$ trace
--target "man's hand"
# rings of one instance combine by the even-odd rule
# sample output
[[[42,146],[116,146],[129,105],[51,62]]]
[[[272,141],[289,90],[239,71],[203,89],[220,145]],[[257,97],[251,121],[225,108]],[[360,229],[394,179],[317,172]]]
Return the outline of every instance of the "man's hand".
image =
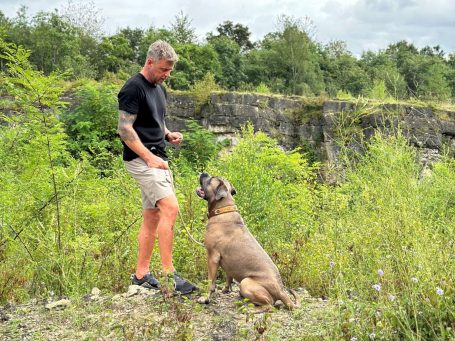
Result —
[[[166,134],[166,139],[167,137],[168,142],[174,145],[178,145],[182,143],[183,139],[183,134],[179,132],[170,132]]]
[[[144,160],[149,168],[154,168],[165,169],[165,170],[169,169],[168,162],[165,161],[159,157],[155,155],[151,154],[151,156],[145,160]]]

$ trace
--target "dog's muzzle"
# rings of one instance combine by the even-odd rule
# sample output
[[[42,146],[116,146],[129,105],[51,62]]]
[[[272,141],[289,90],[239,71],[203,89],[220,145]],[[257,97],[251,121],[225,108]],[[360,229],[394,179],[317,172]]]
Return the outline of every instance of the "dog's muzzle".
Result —
[[[201,198],[204,199],[205,199],[205,191],[201,188],[203,187],[200,187],[195,190],[197,195]]]

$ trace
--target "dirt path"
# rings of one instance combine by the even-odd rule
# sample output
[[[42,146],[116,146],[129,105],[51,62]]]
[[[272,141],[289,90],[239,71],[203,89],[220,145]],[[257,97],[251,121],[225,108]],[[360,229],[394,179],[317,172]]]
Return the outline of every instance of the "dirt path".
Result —
[[[52,302],[56,307],[49,306],[47,302],[32,301],[28,304],[0,306],[0,340],[309,340],[332,339],[331,334],[336,319],[334,310],[328,301],[311,298],[304,289],[297,290],[302,302],[302,308],[292,311],[279,307],[270,313],[252,314],[256,310],[242,300],[238,293],[238,289],[235,285],[233,292],[223,295],[219,290],[210,305],[203,305],[196,303],[196,297],[174,297],[166,300],[160,292],[141,290],[137,287],[130,287],[129,293],[119,295],[99,294],[95,292],[78,301],[65,300]]]

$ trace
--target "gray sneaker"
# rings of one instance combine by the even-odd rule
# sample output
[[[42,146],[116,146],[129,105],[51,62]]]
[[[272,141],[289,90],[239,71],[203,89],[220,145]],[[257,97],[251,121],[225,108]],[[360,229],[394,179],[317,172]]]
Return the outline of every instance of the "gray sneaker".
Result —
[[[140,279],[138,279],[135,274],[131,274],[131,281],[133,285],[138,285],[143,287],[149,289],[159,290],[160,286],[160,285],[157,279],[149,272],[148,272]]]
[[[184,279],[176,272],[169,274],[169,277],[173,278],[174,282],[174,290],[184,295],[195,291],[199,291],[199,288],[190,282]]]

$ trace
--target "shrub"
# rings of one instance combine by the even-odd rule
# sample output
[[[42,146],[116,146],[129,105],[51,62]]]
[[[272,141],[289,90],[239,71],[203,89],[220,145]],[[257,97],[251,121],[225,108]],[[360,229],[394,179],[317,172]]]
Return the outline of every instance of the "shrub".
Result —
[[[69,147],[72,154],[77,158],[81,158],[82,154],[86,153],[94,165],[102,170],[108,170],[116,156],[120,154],[122,149],[120,140],[117,135],[117,129],[118,115],[116,95],[118,91],[117,86],[89,81],[78,86],[71,95],[73,98],[73,104],[68,110],[64,111],[61,118],[65,125],[65,129],[69,137]]]
[[[385,81],[381,80],[377,81],[378,80],[375,80],[369,94],[370,98],[378,100],[383,101],[390,97],[387,91]]]
[[[209,72],[205,75],[203,79],[199,81],[197,81],[190,91],[191,94],[194,98],[195,102],[195,110],[200,111],[203,105],[208,103],[211,92],[219,91],[221,88],[216,84],[215,79],[213,74]]]
[[[210,160],[215,158],[222,146],[222,144],[216,142],[216,138],[213,133],[204,128],[195,121],[192,120],[187,122],[186,127],[183,131],[184,137],[184,142],[180,148],[176,149],[176,155],[185,158],[192,166],[196,170],[202,171]]]

